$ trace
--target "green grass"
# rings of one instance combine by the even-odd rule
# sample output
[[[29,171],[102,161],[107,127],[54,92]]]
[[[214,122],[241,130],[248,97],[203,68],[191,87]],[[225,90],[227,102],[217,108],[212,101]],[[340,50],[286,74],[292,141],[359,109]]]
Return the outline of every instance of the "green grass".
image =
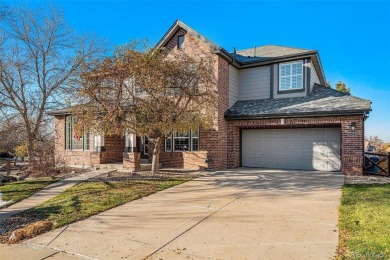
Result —
[[[376,184],[374,185],[344,185],[340,211],[340,231],[339,258],[344,259],[390,259],[390,184],[381,185]]]
[[[22,200],[32,195],[45,187],[50,184],[55,182],[60,179],[46,178],[40,178],[40,179],[20,181],[13,182],[7,183],[0,187],[0,193],[2,193],[2,200],[7,201],[12,201],[5,206],[13,204]]]
[[[55,228],[83,219],[136,199],[149,195],[156,192],[182,183],[189,180],[189,178],[182,179],[158,180],[133,180],[123,181],[101,182],[82,182],[66,190],[62,193],[36,207],[19,214],[33,216],[41,220],[48,220],[53,222]]]

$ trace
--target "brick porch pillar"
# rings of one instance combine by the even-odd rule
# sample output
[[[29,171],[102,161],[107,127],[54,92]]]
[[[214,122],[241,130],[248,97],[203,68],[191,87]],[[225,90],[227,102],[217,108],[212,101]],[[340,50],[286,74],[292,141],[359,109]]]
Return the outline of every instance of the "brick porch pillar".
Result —
[[[123,168],[126,169],[133,171],[135,171],[140,170],[141,166],[140,168],[141,153],[139,152],[135,152],[133,153],[123,153]]]

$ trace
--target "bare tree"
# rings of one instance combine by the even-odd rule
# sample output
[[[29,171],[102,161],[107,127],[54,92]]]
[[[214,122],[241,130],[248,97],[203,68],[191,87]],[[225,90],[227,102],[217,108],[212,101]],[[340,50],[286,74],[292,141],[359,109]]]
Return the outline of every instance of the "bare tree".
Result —
[[[386,151],[386,144],[382,139],[377,136],[368,136],[370,137],[365,137],[365,141],[369,143],[370,145],[375,146],[376,150],[381,153]]]
[[[11,118],[1,117],[0,124],[0,153],[9,154],[13,155],[15,151],[15,148],[23,143],[26,139],[25,132],[24,134],[23,128],[23,124],[17,119],[19,118]]]
[[[211,128],[214,124],[216,112],[216,95],[213,60],[199,57],[194,58],[184,54],[172,56],[166,54],[164,50],[151,49],[135,42],[117,50],[113,56],[95,65],[89,73],[83,75],[81,95],[84,99],[80,102],[88,105],[78,107],[79,128],[83,124],[92,129],[109,134],[119,134],[124,135],[127,130],[140,136],[147,135],[153,151],[152,173],[158,173],[160,149],[165,137],[174,131],[184,132],[201,127],[204,129]]]
[[[46,111],[65,104],[64,96],[74,88],[73,84],[79,76],[85,64],[102,50],[97,47],[96,42],[89,37],[77,35],[66,23],[61,13],[53,7],[36,9],[27,9],[22,7],[10,8],[6,12],[2,12],[1,26],[0,45],[0,111],[9,118],[14,117],[19,117],[26,135],[28,147],[28,155],[32,160],[37,142],[41,141],[42,129],[46,121]]]

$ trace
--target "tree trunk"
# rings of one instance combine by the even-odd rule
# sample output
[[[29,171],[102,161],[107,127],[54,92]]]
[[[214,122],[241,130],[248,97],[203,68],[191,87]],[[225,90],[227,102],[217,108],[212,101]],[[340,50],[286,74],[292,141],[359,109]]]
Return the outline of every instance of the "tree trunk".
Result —
[[[161,139],[162,138],[158,137],[157,138],[153,140],[153,150],[152,167],[152,174],[158,174],[159,172],[159,157],[160,153]]]
[[[34,154],[34,149],[33,145],[34,143],[32,139],[33,138],[29,138],[27,146],[27,154],[29,159],[28,163],[28,167],[29,169],[33,169],[34,171],[35,167]]]

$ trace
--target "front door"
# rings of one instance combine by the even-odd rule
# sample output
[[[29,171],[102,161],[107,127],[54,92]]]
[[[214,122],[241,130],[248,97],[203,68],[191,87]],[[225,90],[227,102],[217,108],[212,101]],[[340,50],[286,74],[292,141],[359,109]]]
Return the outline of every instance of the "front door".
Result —
[[[143,155],[147,156],[148,154],[148,137],[146,136],[145,135],[142,139],[142,149]]]

